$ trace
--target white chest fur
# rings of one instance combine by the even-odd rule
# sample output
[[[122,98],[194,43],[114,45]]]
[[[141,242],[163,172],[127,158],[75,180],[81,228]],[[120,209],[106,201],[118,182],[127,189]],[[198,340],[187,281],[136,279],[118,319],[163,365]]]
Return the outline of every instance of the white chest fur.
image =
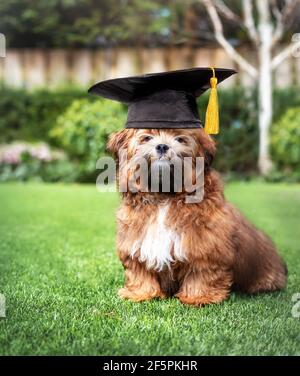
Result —
[[[168,206],[160,206],[155,219],[150,222],[140,240],[135,243],[131,252],[132,258],[139,250],[140,252],[139,261],[145,262],[148,269],[153,269],[160,271],[166,267],[170,267],[171,263],[177,260],[182,262],[184,259],[184,252],[181,245],[181,237],[174,231],[166,227],[165,221],[168,210]]]

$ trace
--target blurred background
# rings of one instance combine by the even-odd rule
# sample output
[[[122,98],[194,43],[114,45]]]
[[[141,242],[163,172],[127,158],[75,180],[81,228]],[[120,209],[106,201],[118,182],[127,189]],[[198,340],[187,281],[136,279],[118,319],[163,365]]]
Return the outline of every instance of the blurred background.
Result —
[[[7,318],[0,317],[0,355],[256,355],[300,355],[299,319],[297,315],[300,280],[299,246],[300,170],[300,0],[0,0],[0,295],[5,296]],[[199,310],[181,306],[176,299],[138,304],[123,302],[117,298],[117,291],[123,284],[123,269],[115,254],[115,212],[120,198],[116,192],[99,193],[95,186],[97,174],[96,161],[106,154],[105,147],[108,135],[124,126],[127,108],[118,103],[90,95],[86,92],[92,84],[105,79],[185,68],[211,66],[237,69],[238,73],[219,86],[220,120],[220,134],[214,136],[219,146],[213,165],[229,181],[225,186],[225,194],[257,227],[262,229],[272,238],[289,268],[289,282],[286,290],[275,294],[263,294],[252,299],[240,294],[233,294],[227,303]],[[198,100],[200,117],[204,122],[208,93]]]
[[[229,178],[247,179],[259,176],[266,180],[295,182],[300,180],[300,36],[300,9],[298,0],[244,0],[211,1],[204,0],[77,0],[0,0],[0,29],[2,44],[0,65],[0,181],[20,181],[35,180],[51,182],[95,182],[97,158],[105,154],[106,137],[113,131],[122,128],[126,118],[126,108],[117,103],[88,96],[87,90],[91,84],[104,79],[177,69],[212,66],[237,69],[239,73],[222,84],[219,91],[221,130],[216,139],[218,143],[218,155],[213,166]],[[203,121],[208,98],[206,94],[199,101],[200,116]]]

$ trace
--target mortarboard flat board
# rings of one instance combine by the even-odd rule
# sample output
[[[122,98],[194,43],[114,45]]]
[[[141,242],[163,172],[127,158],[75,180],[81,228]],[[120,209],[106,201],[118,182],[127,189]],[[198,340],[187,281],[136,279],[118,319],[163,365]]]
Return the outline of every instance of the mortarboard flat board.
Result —
[[[128,116],[126,124],[126,128],[149,128],[162,129],[185,128],[198,128],[203,126],[199,116],[196,102],[196,98],[203,94],[208,88],[216,89],[216,85],[237,72],[233,70],[221,68],[193,68],[188,69],[136,76],[113,79],[100,82],[92,86],[89,90],[90,93],[109,99],[118,101],[128,105]]]

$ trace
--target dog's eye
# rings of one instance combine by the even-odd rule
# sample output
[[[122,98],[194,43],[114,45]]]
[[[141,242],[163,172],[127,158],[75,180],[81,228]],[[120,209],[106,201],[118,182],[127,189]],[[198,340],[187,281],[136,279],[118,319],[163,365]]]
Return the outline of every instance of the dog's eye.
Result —
[[[182,137],[176,137],[175,140],[180,143],[184,143],[187,141]]]
[[[153,137],[148,135],[143,137],[142,138],[142,142],[147,142],[151,140],[152,138],[153,140]]]

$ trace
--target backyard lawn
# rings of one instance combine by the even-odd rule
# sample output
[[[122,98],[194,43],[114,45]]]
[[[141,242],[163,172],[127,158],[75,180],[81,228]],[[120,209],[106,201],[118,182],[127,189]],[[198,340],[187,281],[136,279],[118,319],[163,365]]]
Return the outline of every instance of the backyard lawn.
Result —
[[[286,291],[258,296],[249,296],[234,294],[225,303],[199,308],[184,306],[176,299],[138,303],[119,300],[116,292],[123,282],[123,269],[115,253],[115,211],[118,204],[117,193],[99,193],[93,185],[49,185],[36,183],[24,184],[0,184],[0,292],[6,296],[6,318],[0,318],[0,354],[37,355],[56,354],[79,355],[219,355],[232,354],[261,355],[300,354],[300,319],[292,316],[292,295],[300,291],[300,185],[271,184],[252,182],[248,183],[231,183],[227,185],[226,194],[257,226],[263,229],[273,238],[289,267],[289,283]]]

